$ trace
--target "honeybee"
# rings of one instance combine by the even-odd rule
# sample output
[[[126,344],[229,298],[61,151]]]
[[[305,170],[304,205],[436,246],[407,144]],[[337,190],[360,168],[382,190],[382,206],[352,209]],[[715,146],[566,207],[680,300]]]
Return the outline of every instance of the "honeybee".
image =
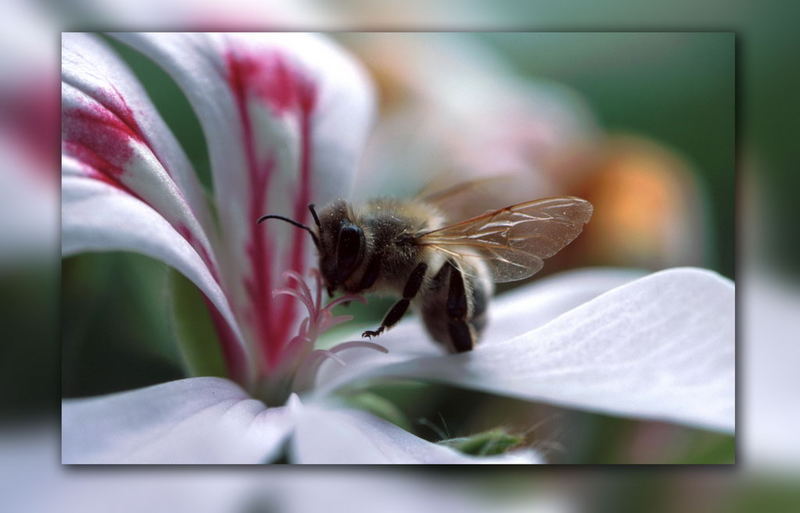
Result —
[[[589,202],[576,197],[556,197],[519,203],[450,224],[438,205],[448,192],[411,199],[376,198],[358,206],[339,199],[317,212],[313,204],[308,206],[316,228],[279,215],[265,215],[257,220],[280,219],[309,232],[318,251],[320,270],[329,296],[340,290],[350,293],[388,293],[401,297],[390,309],[377,329],[365,331],[362,336],[366,338],[376,337],[396,324],[412,305],[418,310],[430,337],[451,352],[465,352],[474,348],[486,325],[488,303],[496,283],[523,280],[543,268],[543,260],[555,254],[575,239],[592,216],[593,207]]]

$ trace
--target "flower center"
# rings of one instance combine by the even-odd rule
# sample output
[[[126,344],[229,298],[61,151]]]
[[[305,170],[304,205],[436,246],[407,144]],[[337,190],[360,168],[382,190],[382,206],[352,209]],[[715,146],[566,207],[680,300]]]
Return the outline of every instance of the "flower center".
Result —
[[[284,295],[295,299],[305,307],[307,315],[300,323],[296,334],[280,342],[279,352],[280,356],[277,366],[264,372],[257,386],[256,394],[270,405],[283,404],[291,393],[304,391],[313,388],[319,368],[323,362],[330,359],[340,365],[345,365],[345,361],[337,353],[354,348],[365,348],[388,353],[387,349],[376,343],[360,340],[342,342],[329,349],[315,349],[316,342],[321,335],[338,325],[351,320],[352,315],[334,315],[333,310],[337,305],[351,301],[366,302],[362,295],[348,294],[331,300],[323,304],[323,293],[324,287],[320,272],[316,269],[311,269],[309,273],[314,287],[313,291],[300,274],[294,271],[286,271],[282,275],[288,286],[273,290],[273,298]]]

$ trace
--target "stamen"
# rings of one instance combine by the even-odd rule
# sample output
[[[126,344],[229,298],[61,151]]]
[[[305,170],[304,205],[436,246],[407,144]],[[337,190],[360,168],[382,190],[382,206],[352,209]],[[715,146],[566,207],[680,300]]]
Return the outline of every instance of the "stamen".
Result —
[[[299,273],[290,270],[283,273],[283,278],[287,281],[294,280],[299,288],[301,293],[306,297],[308,301],[312,306],[313,311],[312,315],[318,315],[321,301],[314,302],[314,295],[312,294],[310,289]]]
[[[389,353],[388,349],[381,345],[373,342],[355,340],[357,341],[351,341],[345,342],[338,344],[329,350],[333,353],[337,353],[351,348],[358,347],[376,350],[383,353]]]
[[[342,358],[338,356],[331,350],[325,350],[319,349],[314,351],[310,354],[315,356],[319,356],[321,361],[327,358],[332,360],[343,367],[347,364]]]
[[[282,278],[287,281],[293,280],[301,290],[303,294],[308,296],[309,298],[313,297],[310,289],[301,275],[293,270],[289,270],[282,273]]]
[[[304,390],[312,386],[319,368],[324,361],[331,359],[343,367],[347,362],[336,354],[344,350],[354,348],[372,349],[385,353],[389,352],[386,348],[372,342],[357,340],[340,343],[330,349],[313,349],[318,337],[332,328],[354,318],[350,315],[333,315],[333,309],[340,304],[351,301],[366,303],[366,299],[362,296],[354,294],[347,294],[332,300],[323,305],[323,295],[324,285],[321,273],[316,269],[312,269],[309,274],[316,288],[313,292],[301,275],[293,271],[285,271],[281,277],[287,282],[287,286],[273,290],[273,297],[284,295],[292,297],[304,304],[308,314],[299,324],[296,335],[287,340],[282,349],[282,372],[292,375],[292,391]]]
[[[292,350],[298,346],[301,346],[311,340],[308,334],[308,318],[304,318],[298,330],[298,334],[288,340],[285,346],[288,350]]]
[[[310,316],[314,316],[316,313],[316,309],[312,302],[310,298],[294,290],[286,288],[281,288],[273,290],[272,295],[273,298],[283,295],[291,296],[297,299],[304,304]]]
[[[320,332],[323,333],[328,331],[332,328],[338,325],[349,321],[353,319],[353,315],[343,315],[334,317],[332,316],[327,316],[321,320],[320,325]]]

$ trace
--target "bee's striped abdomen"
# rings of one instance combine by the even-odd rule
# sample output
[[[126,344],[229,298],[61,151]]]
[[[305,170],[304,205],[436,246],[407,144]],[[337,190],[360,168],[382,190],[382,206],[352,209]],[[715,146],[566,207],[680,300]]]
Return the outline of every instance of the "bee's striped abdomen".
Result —
[[[422,314],[426,327],[433,338],[453,352],[464,352],[473,349],[479,338],[486,323],[486,314],[489,292],[479,277],[473,274],[464,274],[458,264],[448,259],[431,281],[422,308]]]

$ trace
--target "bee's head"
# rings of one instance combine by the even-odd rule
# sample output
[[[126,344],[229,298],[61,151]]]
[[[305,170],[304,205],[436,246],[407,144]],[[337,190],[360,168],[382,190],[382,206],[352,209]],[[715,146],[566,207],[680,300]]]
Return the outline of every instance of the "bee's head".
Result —
[[[317,215],[312,204],[309,207],[319,230],[319,266],[327,289],[330,295],[345,282],[358,268],[364,259],[366,248],[366,241],[364,233],[361,227],[354,223],[349,207],[345,201],[339,200],[327,207]]]
[[[297,221],[278,215],[265,215],[258,219],[259,223],[267,219],[280,219],[308,232],[319,252],[319,265],[329,296],[350,277],[363,260],[366,247],[366,240],[362,229],[353,222],[347,203],[343,199],[335,202],[325,209],[318,215],[313,204],[308,206],[317,227],[316,233],[312,228]]]

